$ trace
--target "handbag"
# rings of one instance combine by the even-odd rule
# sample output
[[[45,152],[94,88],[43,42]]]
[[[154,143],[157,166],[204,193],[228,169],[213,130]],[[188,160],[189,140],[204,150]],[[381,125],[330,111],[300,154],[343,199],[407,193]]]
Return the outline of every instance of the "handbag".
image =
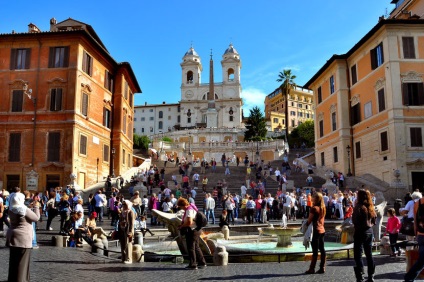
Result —
[[[400,230],[400,234],[401,233],[407,236],[415,236],[414,223],[413,218],[409,218],[405,217],[406,218],[403,218]]]

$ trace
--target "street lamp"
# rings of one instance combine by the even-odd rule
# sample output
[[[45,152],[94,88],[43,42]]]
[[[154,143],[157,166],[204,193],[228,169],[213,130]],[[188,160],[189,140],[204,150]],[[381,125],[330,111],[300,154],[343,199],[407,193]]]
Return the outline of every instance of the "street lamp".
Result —
[[[32,151],[32,155],[31,166],[34,166],[35,156],[35,143],[36,139],[35,137],[36,127],[36,105],[37,101],[36,97],[32,97],[32,89],[28,89],[28,84],[26,82],[23,86],[23,92],[33,103],[34,109],[33,126]]]
[[[112,175],[113,179],[115,177],[114,168],[115,151],[115,148],[112,148],[111,152],[112,154]]]
[[[351,148],[349,144],[346,148],[347,152],[348,164],[348,171],[347,176],[352,176],[350,165],[350,156]]]
[[[192,155],[191,148],[191,132],[189,132],[189,153],[187,154]]]

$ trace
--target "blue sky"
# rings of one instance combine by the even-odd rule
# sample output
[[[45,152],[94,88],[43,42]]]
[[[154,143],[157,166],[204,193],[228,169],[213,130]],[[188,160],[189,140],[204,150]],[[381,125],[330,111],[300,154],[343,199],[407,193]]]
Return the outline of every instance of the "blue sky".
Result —
[[[35,2],[19,0],[1,2],[0,33],[26,32],[28,23],[33,23],[46,32],[49,28],[49,21],[53,16],[60,22],[70,17],[91,25],[104,43],[114,59],[119,62],[127,61],[131,64],[143,92],[135,97],[135,104],[177,103],[180,99],[181,71],[180,63],[184,54],[192,44],[200,56],[203,64],[202,82],[208,82],[210,49],[213,50],[215,66],[214,78],[219,83],[222,77],[220,64],[221,56],[231,42],[239,53],[242,61],[241,78],[245,115],[249,114],[248,110],[257,104],[262,110],[265,96],[270,93],[280,85],[276,81],[278,73],[284,69],[290,69],[297,77],[295,81],[300,86],[307,82],[332,55],[345,53],[378,22],[378,17],[390,12],[394,7],[389,0],[328,0],[324,1],[308,0],[289,0],[189,1],[165,0],[148,1],[144,0],[100,1],[73,1],[69,2],[40,0]]]

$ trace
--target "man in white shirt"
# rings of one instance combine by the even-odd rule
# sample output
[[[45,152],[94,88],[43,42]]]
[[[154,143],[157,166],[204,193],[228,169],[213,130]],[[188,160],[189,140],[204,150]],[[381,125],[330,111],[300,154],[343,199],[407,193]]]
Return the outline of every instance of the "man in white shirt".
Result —
[[[199,187],[198,186],[200,175],[196,172],[193,176],[192,178],[194,182],[193,186],[195,187]]]
[[[205,214],[208,221],[209,221],[209,216],[213,217],[212,218],[212,224],[215,224],[215,217],[214,213],[215,205],[215,200],[212,198],[210,193],[207,193],[206,196],[206,214]]]
[[[279,167],[277,167],[274,173],[276,177],[277,181],[280,181],[280,177],[281,173],[279,169],[277,168]]]
[[[284,213],[287,217],[287,221],[288,220],[290,219],[291,209],[291,205],[292,199],[289,192],[286,192],[286,195],[284,199],[283,200],[283,215]]]
[[[96,206],[95,204],[95,209],[98,215],[98,220],[101,222],[103,222],[103,208],[107,203],[107,202],[104,196],[106,195],[102,194],[102,190],[100,189],[95,196]]]
[[[323,200],[326,207],[328,206],[329,197],[325,194],[327,193],[323,193]]]

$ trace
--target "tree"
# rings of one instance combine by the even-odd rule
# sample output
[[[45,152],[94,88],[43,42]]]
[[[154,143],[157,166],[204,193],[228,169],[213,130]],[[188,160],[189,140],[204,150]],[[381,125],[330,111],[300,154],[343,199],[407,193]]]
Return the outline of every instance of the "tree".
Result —
[[[284,70],[278,74],[278,79],[275,81],[283,83],[280,86],[281,93],[284,93],[285,97],[285,106],[284,104],[285,110],[285,135],[287,138],[288,134],[289,123],[288,106],[288,99],[290,91],[290,90],[296,86],[294,79],[296,79],[296,76],[292,74],[290,69],[286,69],[288,70]]]
[[[314,125],[314,121],[310,120],[307,120],[294,129],[291,133],[289,137],[290,137],[290,141],[294,143],[298,143],[298,145],[300,145],[304,142],[305,143],[307,147],[313,147],[315,142]]]
[[[141,149],[146,150],[149,148],[149,143],[151,142],[148,136],[144,135],[139,135],[135,133],[133,135],[133,147],[137,149]]]
[[[256,105],[253,109],[250,109],[250,114],[248,118],[246,123],[246,127],[247,131],[245,131],[245,141],[255,141],[264,140],[266,137],[267,131],[265,118],[260,110]]]

